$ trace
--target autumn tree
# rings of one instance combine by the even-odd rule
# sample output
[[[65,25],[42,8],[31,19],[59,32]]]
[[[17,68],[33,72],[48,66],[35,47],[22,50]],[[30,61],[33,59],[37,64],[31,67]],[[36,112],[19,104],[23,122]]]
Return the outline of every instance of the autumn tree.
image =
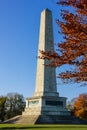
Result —
[[[63,35],[63,39],[61,43],[58,43],[58,49],[54,52],[48,52],[50,51],[43,52],[41,49],[42,56],[39,58],[46,59],[50,60],[50,63],[46,66],[57,67],[69,64],[67,65],[74,66],[74,69],[69,71],[70,70],[65,71],[60,73],[58,77],[64,80],[64,79],[67,81],[82,82],[86,82],[87,80],[87,0],[58,0],[57,4],[62,6],[63,7],[67,6],[68,7],[67,10],[61,10],[61,14],[62,20],[57,19],[56,22],[60,28],[60,32],[59,30],[60,35]],[[71,8],[72,8],[73,11],[68,10]]]
[[[80,118],[83,119],[87,120],[87,94],[81,94],[77,99],[74,104],[74,114],[75,116]]]

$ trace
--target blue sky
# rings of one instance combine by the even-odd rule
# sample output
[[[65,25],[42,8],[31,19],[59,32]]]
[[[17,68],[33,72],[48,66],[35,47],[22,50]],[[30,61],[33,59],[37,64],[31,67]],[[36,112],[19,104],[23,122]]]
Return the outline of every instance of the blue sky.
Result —
[[[38,45],[39,34],[40,14],[43,9],[48,8],[53,11],[53,17],[54,37],[54,42],[56,42],[56,43],[61,40],[61,36],[58,35],[58,29],[59,29],[56,24],[55,21],[56,18],[60,18],[60,13],[59,15],[60,7],[54,3],[57,0],[0,0],[0,95],[5,95],[10,92],[17,92],[24,95],[25,98],[33,95],[35,87],[36,65],[37,59],[36,60]],[[77,97],[80,93],[85,93],[87,92],[87,88],[85,87],[77,87],[80,85],[76,84],[70,84],[66,85],[62,83],[57,79],[58,87],[58,91],[60,94],[60,96],[64,96],[68,98],[69,100],[73,98],[73,97]],[[59,70],[56,71],[60,71],[60,68]]]

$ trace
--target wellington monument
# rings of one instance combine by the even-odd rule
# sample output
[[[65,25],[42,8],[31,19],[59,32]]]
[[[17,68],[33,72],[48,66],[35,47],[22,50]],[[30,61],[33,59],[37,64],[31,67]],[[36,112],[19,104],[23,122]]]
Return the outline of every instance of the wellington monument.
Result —
[[[29,98],[26,99],[26,107],[24,112],[20,115],[9,120],[5,121],[5,123],[24,124],[85,124],[83,123],[87,124],[87,122],[85,122],[71,115],[69,111],[67,110],[66,105],[66,98],[64,97],[60,97],[58,91],[57,93],[56,78],[56,72],[55,68],[47,67],[43,65],[49,63],[49,62],[46,58],[45,60],[39,59],[37,59],[37,65],[36,78],[36,82],[35,91],[33,97]],[[41,14],[40,29],[39,41],[38,52],[38,56],[40,56],[41,55],[39,51],[40,50],[47,51],[45,50],[54,51],[54,45],[52,44],[50,44],[54,42],[53,36],[52,17],[52,13],[49,9],[45,9]]]
[[[36,82],[35,91],[33,97],[29,98],[26,99],[26,108],[24,113],[22,114],[27,115],[33,115],[46,116],[50,115],[49,116],[53,115],[54,116],[63,116],[70,115],[70,114],[66,108],[66,98],[64,97],[59,97],[59,93],[57,92],[56,79],[56,72],[55,68],[49,67],[43,65],[50,62],[46,59],[42,60],[43,59],[37,59],[37,65],[36,78]],[[48,51],[46,50],[53,51],[54,51],[54,45],[52,43],[54,42],[53,35],[52,17],[52,13],[49,9],[45,9],[41,14],[40,28],[39,41],[38,52],[38,56],[40,56],[41,55],[39,51],[39,50]]]

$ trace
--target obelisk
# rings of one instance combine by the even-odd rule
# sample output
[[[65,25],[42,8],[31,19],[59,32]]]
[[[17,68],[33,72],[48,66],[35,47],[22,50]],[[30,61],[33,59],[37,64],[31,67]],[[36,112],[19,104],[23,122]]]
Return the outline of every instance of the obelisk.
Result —
[[[36,79],[36,83],[35,92],[34,96],[45,96],[47,95],[54,96],[59,93],[57,93],[56,78],[56,73],[55,68],[45,67],[47,66],[43,65],[49,63],[49,61],[45,59],[45,60],[38,59],[37,62],[37,66]],[[41,14],[40,28],[39,41],[38,52],[38,56],[40,56],[41,55],[39,51],[39,50],[48,51],[54,51],[54,46],[53,42],[54,42],[53,36],[53,32],[52,17],[52,13],[49,9],[45,9]]]
[[[59,93],[57,92],[56,79],[56,72],[55,68],[49,67],[45,67],[47,66],[43,65],[49,63],[49,61],[45,59],[43,60],[38,58],[37,61],[36,81],[35,91],[33,97],[29,98],[26,99],[26,108],[24,113],[22,114],[25,115],[29,115],[33,116],[37,115],[41,117],[42,118],[45,118],[43,116],[48,116],[54,115],[55,117],[59,115],[67,115],[69,114],[66,108],[66,98],[64,97],[59,97]],[[39,51],[39,50],[48,51],[54,51],[54,46],[53,41],[54,43],[53,33],[52,16],[52,12],[48,9],[44,9],[41,14],[40,29],[39,39],[38,52],[38,56],[40,56],[41,55]],[[45,121],[46,123],[46,120],[44,119]]]

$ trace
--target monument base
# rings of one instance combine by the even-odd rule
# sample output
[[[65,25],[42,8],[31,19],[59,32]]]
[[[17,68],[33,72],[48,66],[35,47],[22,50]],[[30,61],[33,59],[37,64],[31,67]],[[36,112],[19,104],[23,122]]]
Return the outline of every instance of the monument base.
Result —
[[[87,121],[82,120],[71,115],[71,113],[67,110],[66,105],[66,99],[65,97],[61,97],[57,96],[57,93],[53,94],[52,95],[54,96],[49,96],[50,94],[48,93],[48,97],[46,92],[45,96],[34,96],[31,98],[27,98],[26,101],[26,106],[25,110],[22,114],[22,115],[17,116],[6,121],[3,123],[18,124],[87,124]]]
[[[26,108],[22,115],[17,116],[6,121],[3,123],[18,124],[87,124],[87,121],[82,120],[71,115],[69,111],[67,110],[66,105],[66,98],[64,97],[60,97],[56,96],[58,97],[50,96],[35,96],[37,97],[27,98],[26,101]]]
[[[23,111],[23,115],[57,115],[61,116],[59,115],[63,116],[66,115],[70,115],[70,112],[67,110],[66,105],[66,99],[65,97],[51,96],[35,96],[31,98],[27,98],[26,101],[26,107],[24,113]]]
[[[73,116],[64,116],[50,115],[39,115],[41,116],[33,115],[35,116],[29,115],[19,115],[21,116],[17,116],[8,120],[3,122],[3,123],[7,124],[5,123],[10,124],[83,124],[87,125],[87,121],[82,120]]]

